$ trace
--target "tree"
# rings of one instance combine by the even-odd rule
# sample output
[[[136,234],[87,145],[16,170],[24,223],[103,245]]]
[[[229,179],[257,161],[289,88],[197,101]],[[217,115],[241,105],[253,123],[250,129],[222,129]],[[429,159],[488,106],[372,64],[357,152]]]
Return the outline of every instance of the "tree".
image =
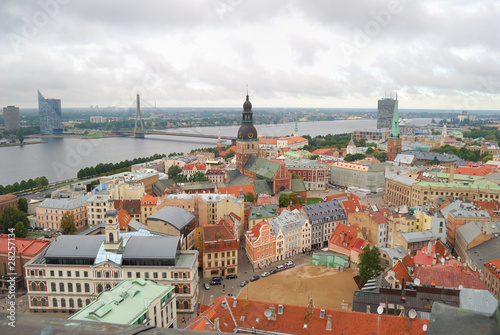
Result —
[[[300,179],[302,178],[294,173],[291,173],[292,180],[293,179]]]
[[[169,178],[172,179],[179,174],[182,173],[182,168],[177,165],[173,165],[171,166],[170,166],[167,173]]]
[[[210,181],[210,180],[203,172],[199,171],[190,176],[189,181],[192,182],[203,182]]]
[[[14,233],[16,237],[21,238],[26,238],[28,234],[28,229],[24,224],[23,222],[19,221],[14,227]]]
[[[371,147],[370,147],[366,150],[366,154],[370,154],[369,155],[373,153],[374,151],[375,150]]]
[[[427,164],[432,165],[439,165],[440,163],[437,157],[438,156],[434,156],[434,159],[430,161],[429,160]]]
[[[14,228],[18,222],[22,222],[27,229],[29,226],[29,221],[25,213],[20,210],[16,208],[11,206],[4,207],[4,211],[0,219],[0,224],[2,227],[4,233],[9,234],[9,228]]]
[[[297,204],[302,205],[303,203],[303,199],[295,193],[291,193],[289,196],[290,203],[293,205]]]
[[[380,265],[379,253],[379,249],[374,245],[371,249],[369,244],[363,248],[363,252],[359,256],[359,261],[358,266],[360,279],[362,284],[366,283],[367,281],[376,277],[381,273],[382,273],[383,269]]]
[[[482,158],[482,162],[485,163],[491,160],[492,160],[492,155],[487,155]]]
[[[21,144],[24,142],[24,133],[22,128],[19,128],[19,129],[16,134],[17,139],[18,139]]]
[[[248,192],[244,195],[244,201],[247,202],[253,202],[257,199],[255,199],[255,195],[250,191]]]
[[[75,218],[73,212],[69,211],[65,211],[62,217],[60,226],[62,230],[62,234],[65,235],[73,235],[76,231]]]
[[[288,194],[282,193],[279,198],[279,207],[288,207],[290,205],[290,201],[289,196]]]
[[[234,150],[230,150],[226,155],[226,159],[230,159],[230,158],[234,157],[235,153]]]
[[[26,199],[27,198],[19,198],[18,201],[18,209],[25,213],[29,212],[28,211],[28,203]]]

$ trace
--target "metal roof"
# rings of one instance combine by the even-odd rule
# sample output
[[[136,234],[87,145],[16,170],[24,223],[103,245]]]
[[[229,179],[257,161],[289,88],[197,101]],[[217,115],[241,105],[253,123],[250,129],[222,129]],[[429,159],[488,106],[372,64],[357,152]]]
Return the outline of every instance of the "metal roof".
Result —
[[[86,201],[94,195],[90,193],[88,194],[77,198],[69,199],[46,199],[39,205],[36,207],[54,209],[66,210],[70,210],[81,207],[88,202]]]
[[[129,239],[123,252],[123,259],[175,259],[180,236],[159,236],[155,237],[141,236],[131,236]]]
[[[45,255],[46,258],[94,258],[97,254],[100,247],[105,239],[105,235],[95,235],[91,236],[79,235],[60,235],[49,246]]]
[[[467,288],[463,288],[460,292],[460,308],[483,313],[491,314],[495,311],[498,306],[498,301],[493,294],[486,290]]]
[[[175,228],[180,231],[190,223],[195,218],[193,214],[183,209],[171,206],[166,206],[158,211],[147,218],[147,220],[157,220],[165,222],[171,225]]]
[[[484,268],[484,264],[494,259],[499,259],[500,241],[500,236],[498,236],[467,250],[466,252],[471,261],[475,263],[476,267],[482,271]]]
[[[401,233],[401,234],[405,239],[408,243],[412,243],[426,241],[430,240],[433,236],[433,234],[429,231],[417,231],[419,232]]]

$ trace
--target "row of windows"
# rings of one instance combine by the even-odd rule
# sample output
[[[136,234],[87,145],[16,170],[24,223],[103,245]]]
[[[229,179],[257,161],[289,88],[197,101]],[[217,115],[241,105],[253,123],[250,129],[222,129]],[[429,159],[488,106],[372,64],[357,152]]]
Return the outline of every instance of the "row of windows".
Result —
[[[181,276],[183,280],[184,279],[188,279],[188,277],[189,277],[187,272],[182,272],[180,277],[179,272],[173,272],[173,278],[178,280]],[[157,279],[159,278],[159,273],[157,272],[153,272],[152,274],[152,278]],[[144,275],[144,279],[149,279],[150,277],[150,273],[145,271]],[[136,272],[135,274],[135,278],[141,278],[141,272]],[[162,279],[167,279],[167,272],[162,272]],[[132,278],[132,272],[127,272],[127,278]]]
[[[236,252],[234,251],[228,251],[226,252],[220,252],[220,253],[221,258],[224,257],[224,253],[225,253],[226,257],[234,257],[236,256]],[[217,259],[219,256],[219,252],[214,252],[216,253],[209,253],[207,254],[207,258],[210,259],[212,258],[212,254],[213,254],[215,259]]]
[[[71,308],[75,308],[75,302],[73,298],[69,298],[69,306],[66,305],[66,300],[65,298],[61,298],[60,303],[60,307],[64,308],[68,307]],[[41,307],[47,306],[47,301],[45,298],[41,298],[39,301],[36,297],[32,299],[32,306],[43,306]],[[57,298],[53,298],[52,301],[52,307],[55,308],[59,307],[59,302]],[[83,308],[83,300],[79,298],[78,300],[77,298],[77,307],[79,308]],[[91,299],[86,299],[85,304],[88,305],[91,303]]]
[[[81,271],[71,271],[69,270],[65,272],[66,276],[64,276],[64,271],[60,270],[59,272],[58,270],[58,277],[62,277],[71,278],[74,273],[75,278],[79,278],[81,273],[79,272]],[[37,270],[30,270],[30,276],[36,276],[36,272],[39,276],[43,276],[43,270],[38,270],[38,272],[35,271]],[[54,270],[50,270],[50,277],[57,277],[55,276],[55,272]],[[88,278],[88,271],[83,271],[83,276],[84,278]]]

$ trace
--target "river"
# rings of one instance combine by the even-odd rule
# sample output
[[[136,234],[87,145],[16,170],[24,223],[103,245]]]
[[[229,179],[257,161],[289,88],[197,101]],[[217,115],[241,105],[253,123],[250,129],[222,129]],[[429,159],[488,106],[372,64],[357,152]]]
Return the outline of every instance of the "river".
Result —
[[[148,135],[143,139],[128,137],[116,137],[97,139],[58,138],[28,138],[27,141],[42,140],[48,143],[8,147],[0,147],[0,185],[6,185],[41,176],[45,176],[52,182],[74,178],[80,169],[89,166],[94,166],[99,163],[116,163],[123,160],[150,156],[156,153],[168,155],[173,152],[189,152],[194,149],[205,147],[215,147],[217,140],[213,139],[185,138],[181,137],[157,135]],[[298,122],[299,134],[307,134],[312,136],[345,133],[363,129],[372,129],[376,127],[376,120],[339,120],[335,121],[309,122]],[[273,125],[256,125],[258,133],[269,136],[284,136],[294,132],[294,123]],[[220,129],[221,135],[236,136],[239,126],[231,126],[227,127],[205,127],[185,128],[177,129],[182,132],[190,132],[196,134],[217,134]],[[413,123],[418,126],[430,123],[431,119],[414,119]],[[226,141],[224,145],[231,144]]]

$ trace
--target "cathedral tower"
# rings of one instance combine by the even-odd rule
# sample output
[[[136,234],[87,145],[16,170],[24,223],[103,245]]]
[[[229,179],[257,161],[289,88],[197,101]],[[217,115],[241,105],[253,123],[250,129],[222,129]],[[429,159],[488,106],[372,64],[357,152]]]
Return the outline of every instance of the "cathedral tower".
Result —
[[[238,131],[236,143],[236,168],[243,174],[243,169],[250,156],[258,157],[259,148],[259,144],[257,136],[257,132],[253,124],[253,120],[252,105],[249,100],[248,89],[247,91],[246,100],[243,105],[242,123]]]

